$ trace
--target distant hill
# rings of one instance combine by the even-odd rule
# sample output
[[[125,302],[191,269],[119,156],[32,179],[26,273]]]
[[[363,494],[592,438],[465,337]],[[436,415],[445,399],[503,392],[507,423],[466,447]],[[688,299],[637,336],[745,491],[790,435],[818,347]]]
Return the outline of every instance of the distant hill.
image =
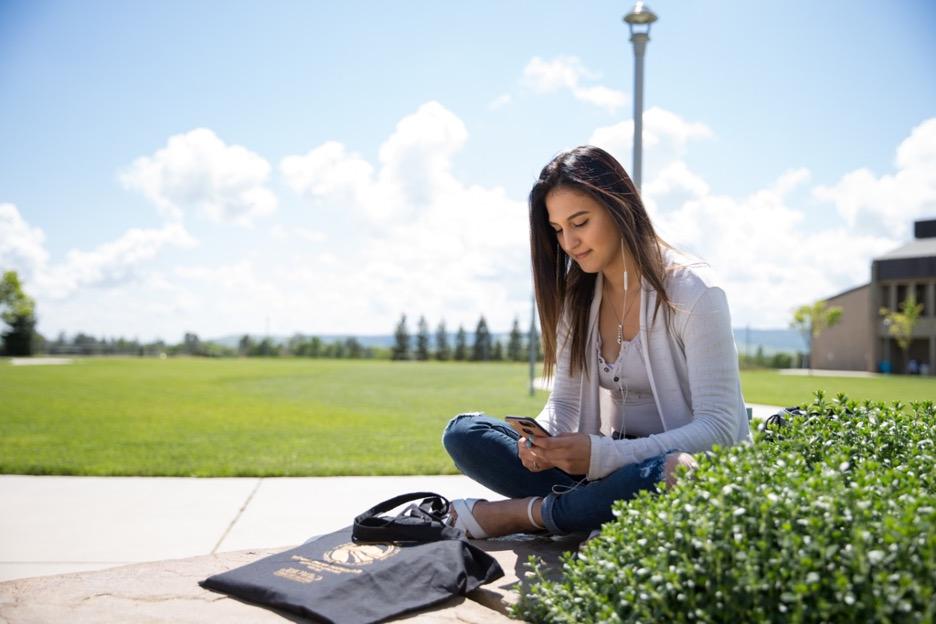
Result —
[[[805,352],[807,348],[802,336],[798,331],[790,329],[772,329],[766,330],[760,329],[734,328],[733,332],[736,344],[739,352],[754,355],[758,347],[763,347],[765,355],[772,355],[777,352]]]
[[[763,347],[764,352],[767,356],[777,352],[801,352],[807,350],[800,332],[788,329],[755,329],[735,328],[733,332],[739,352],[754,354],[759,346]],[[330,343],[342,341],[354,336],[364,347],[390,348],[394,341],[393,335],[307,334],[310,336],[317,335],[323,342]],[[237,347],[242,335],[229,335],[209,340],[214,343],[233,348]],[[509,333],[496,333],[491,335],[495,341],[500,341],[506,345]],[[277,344],[282,344],[288,341],[290,336],[274,336],[269,337]],[[255,341],[263,340],[266,336],[251,333],[251,339]],[[455,334],[449,333],[449,344],[454,346]],[[469,345],[473,340],[473,332],[468,331]],[[430,344],[434,346],[434,334],[430,334]]]

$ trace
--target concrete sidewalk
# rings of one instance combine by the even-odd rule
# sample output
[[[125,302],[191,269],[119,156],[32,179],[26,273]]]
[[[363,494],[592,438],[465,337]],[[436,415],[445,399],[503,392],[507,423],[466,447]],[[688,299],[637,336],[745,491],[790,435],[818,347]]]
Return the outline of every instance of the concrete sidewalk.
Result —
[[[386,498],[406,492],[433,491],[450,498],[474,497],[495,500],[502,498],[464,476],[251,478],[76,477],[1,475],[0,480],[0,582],[19,578],[95,570],[133,563],[183,558],[233,551],[297,545],[309,538],[350,525],[355,515]],[[754,420],[762,419],[781,409],[774,406],[752,405]]]
[[[0,582],[28,577],[103,569],[132,563],[191,557],[229,551],[297,545],[311,537],[349,526],[357,514],[388,497],[407,492],[430,491],[452,498],[476,497],[494,500],[502,498],[464,476],[255,478],[68,477],[3,475],[0,481]]]

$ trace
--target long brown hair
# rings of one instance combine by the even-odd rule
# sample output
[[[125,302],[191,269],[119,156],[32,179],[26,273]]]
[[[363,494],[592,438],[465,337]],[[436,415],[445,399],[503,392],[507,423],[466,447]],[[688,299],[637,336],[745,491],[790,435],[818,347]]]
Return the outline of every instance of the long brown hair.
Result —
[[[570,328],[567,338],[571,340],[571,374],[586,370],[588,322],[597,275],[586,273],[561,250],[556,233],[550,225],[545,198],[551,190],[562,186],[587,194],[607,209],[617,228],[640,276],[647,280],[658,293],[652,323],[662,305],[668,323],[672,304],[664,289],[665,266],[661,249],[671,247],[657,235],[633,182],[618,161],[603,149],[585,145],[560,153],[543,168],[530,193],[529,202],[531,255],[536,299],[541,323],[546,376],[550,377],[556,364],[558,324],[564,312],[569,315]]]

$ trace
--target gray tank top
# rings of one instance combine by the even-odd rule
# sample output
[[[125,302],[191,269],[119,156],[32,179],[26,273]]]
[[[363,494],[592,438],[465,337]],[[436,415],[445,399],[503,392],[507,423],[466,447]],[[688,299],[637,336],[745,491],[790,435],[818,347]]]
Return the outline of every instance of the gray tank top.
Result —
[[[645,437],[654,434],[663,432],[663,427],[651,389],[641,349],[639,332],[631,341],[625,341],[621,346],[617,359],[612,363],[606,363],[602,356],[600,332],[597,342],[597,353],[599,368],[599,383],[601,387],[610,390],[615,406],[614,414],[602,414],[602,429],[620,432],[621,436]]]

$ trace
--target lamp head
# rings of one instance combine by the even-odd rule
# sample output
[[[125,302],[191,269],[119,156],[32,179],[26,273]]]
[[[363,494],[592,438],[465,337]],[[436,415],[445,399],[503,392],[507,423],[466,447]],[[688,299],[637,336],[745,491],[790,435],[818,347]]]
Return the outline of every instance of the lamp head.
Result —
[[[623,19],[629,26],[632,36],[635,32],[649,34],[652,23],[658,19],[655,13],[649,7],[645,6],[643,0],[638,0],[632,10]]]

